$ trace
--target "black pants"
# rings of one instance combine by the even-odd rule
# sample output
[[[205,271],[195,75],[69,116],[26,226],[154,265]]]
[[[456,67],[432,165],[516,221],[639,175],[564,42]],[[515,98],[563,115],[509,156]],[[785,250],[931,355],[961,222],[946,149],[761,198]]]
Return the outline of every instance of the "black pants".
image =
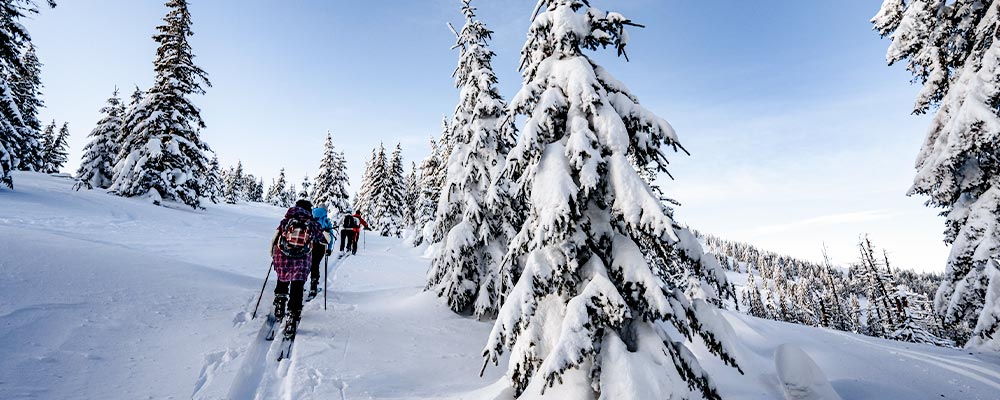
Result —
[[[325,254],[326,246],[320,243],[316,243],[313,247],[312,252],[312,261],[310,273],[311,290],[315,290],[318,286],[320,279],[320,265],[323,261]]]
[[[302,304],[305,281],[294,281],[286,282],[278,281],[274,291],[275,295],[284,294],[289,296],[288,302],[286,308],[289,313],[294,312],[301,312],[302,308]]]
[[[352,229],[343,229],[341,232],[341,239],[340,250],[342,253],[345,249],[345,241],[348,248],[352,253],[352,254],[356,254],[357,250],[357,233]]]

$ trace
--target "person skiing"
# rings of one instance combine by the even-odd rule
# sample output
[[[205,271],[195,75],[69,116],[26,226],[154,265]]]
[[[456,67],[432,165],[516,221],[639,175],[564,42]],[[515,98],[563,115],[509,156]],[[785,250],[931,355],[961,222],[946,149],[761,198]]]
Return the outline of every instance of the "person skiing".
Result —
[[[357,211],[352,214],[345,215],[342,224],[340,246],[340,250],[343,254],[345,252],[345,243],[353,256],[357,251],[357,241],[362,225],[365,230],[372,230],[367,223],[362,217],[360,211]]]
[[[319,205],[312,209],[313,219],[320,225],[322,232],[326,237],[326,246],[318,245],[313,246],[312,255],[310,277],[310,288],[307,296],[309,299],[313,298],[317,295],[320,278],[320,271],[319,267],[324,257],[330,255],[336,235],[333,224],[329,219],[325,205]]]
[[[312,217],[311,204],[305,200],[299,200],[294,207],[289,208],[281,221],[271,242],[271,252],[274,266],[278,279],[274,292],[274,316],[279,321],[287,314],[288,320],[285,324],[285,336],[294,336],[301,314],[305,280],[309,276],[312,260],[313,248],[318,243],[326,244],[321,227]]]

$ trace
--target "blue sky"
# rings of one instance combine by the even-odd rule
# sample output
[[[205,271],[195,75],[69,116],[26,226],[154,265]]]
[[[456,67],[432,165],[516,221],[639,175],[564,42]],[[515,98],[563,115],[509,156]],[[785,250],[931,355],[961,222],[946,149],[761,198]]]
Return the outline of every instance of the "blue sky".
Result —
[[[632,89],[646,106],[672,122],[692,156],[672,156],[674,181],[663,183],[668,193],[682,203],[676,217],[695,228],[798,256],[818,260],[824,241],[836,263],[854,262],[859,234],[868,233],[876,244],[885,247],[897,266],[942,272],[948,249],[941,243],[942,220],[919,199],[904,196],[913,175],[912,165],[929,119],[909,113],[916,90],[903,68],[884,66],[885,41],[869,29],[868,19],[876,12],[880,2],[855,0],[833,2],[773,1],[591,0],[595,7],[621,12],[647,28],[632,29],[628,63],[606,50],[593,57]],[[268,180],[283,166],[294,183],[316,171],[326,130],[332,131],[337,148],[346,150],[353,183],[359,181],[363,162],[379,142],[403,144],[404,157],[415,162],[427,154],[426,138],[439,133],[441,118],[453,109],[458,99],[450,75],[458,56],[449,48],[454,40],[445,23],[461,24],[458,0],[388,1],[238,1],[192,0],[195,61],[207,71],[214,86],[195,100],[208,126],[202,135],[227,166],[241,159],[248,170]],[[166,10],[161,1],[109,0],[97,2],[66,1],[27,22],[43,64],[44,100],[43,120],[69,121],[72,129],[70,169],[75,169],[87,135],[99,117],[98,110],[117,84],[125,97],[136,84],[144,88],[152,82],[153,32]],[[519,89],[518,57],[535,0],[478,1],[480,16],[495,32],[493,43],[501,90],[509,98]]]

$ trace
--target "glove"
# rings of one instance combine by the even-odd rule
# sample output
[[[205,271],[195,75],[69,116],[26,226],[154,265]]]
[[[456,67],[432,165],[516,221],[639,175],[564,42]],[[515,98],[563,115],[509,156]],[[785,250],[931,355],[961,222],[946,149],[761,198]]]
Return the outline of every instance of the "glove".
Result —
[[[332,255],[331,254],[331,250],[329,249],[328,249],[325,251],[325,255],[328,256]]]

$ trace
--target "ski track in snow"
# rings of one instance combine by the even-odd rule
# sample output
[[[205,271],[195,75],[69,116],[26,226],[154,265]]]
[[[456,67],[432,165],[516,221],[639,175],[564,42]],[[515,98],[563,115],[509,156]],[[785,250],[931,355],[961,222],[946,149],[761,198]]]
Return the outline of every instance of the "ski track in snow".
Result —
[[[309,339],[309,314],[323,311],[318,297],[303,304],[302,321],[292,347],[291,356],[279,362],[276,359],[281,346],[281,326],[277,327],[278,333],[273,341],[266,341],[264,338],[268,332],[266,323],[262,325],[260,333],[248,347],[255,349],[252,356],[247,358],[240,368],[241,373],[233,383],[229,398],[239,398],[270,399],[276,390],[279,398],[292,400],[311,394],[322,383],[320,371],[312,368],[305,374],[306,378],[302,384],[297,384],[296,357],[298,353],[296,348]],[[336,259],[330,266],[330,273],[335,276],[337,271],[349,257]],[[327,284],[330,289],[330,278],[327,276]],[[270,312],[268,308],[262,311],[266,314]],[[277,390],[270,387],[274,385],[278,386]]]
[[[933,365],[939,368],[948,370],[977,381],[994,388],[1000,393],[1000,373],[967,363],[963,363],[937,356],[913,351],[898,347],[893,347],[858,338],[838,331],[832,332],[852,340],[870,346],[880,348],[892,354],[897,354],[918,361]]]

